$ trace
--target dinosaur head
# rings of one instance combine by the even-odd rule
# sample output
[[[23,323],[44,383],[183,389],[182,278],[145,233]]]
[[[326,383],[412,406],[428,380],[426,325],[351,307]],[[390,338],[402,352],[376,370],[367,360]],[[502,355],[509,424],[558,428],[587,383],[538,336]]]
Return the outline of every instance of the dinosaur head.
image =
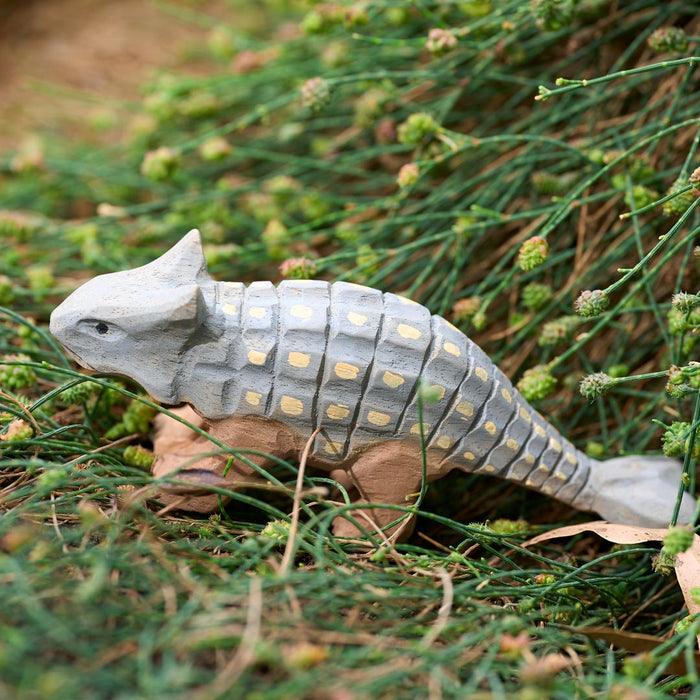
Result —
[[[95,371],[126,376],[136,380],[155,400],[171,404],[179,402],[175,379],[181,358],[197,329],[202,325],[205,314],[205,305],[200,286],[209,280],[199,233],[196,228],[158,259],[142,267],[98,276],[81,286],[53,311],[50,321],[50,331],[80,364]]]

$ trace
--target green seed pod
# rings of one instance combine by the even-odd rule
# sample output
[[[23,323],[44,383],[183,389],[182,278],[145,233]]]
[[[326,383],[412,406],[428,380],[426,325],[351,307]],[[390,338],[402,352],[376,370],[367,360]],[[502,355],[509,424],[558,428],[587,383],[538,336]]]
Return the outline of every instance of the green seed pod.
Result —
[[[533,282],[524,287],[521,294],[521,301],[524,307],[530,311],[534,312],[539,310],[548,304],[553,297],[552,289],[550,285]]]
[[[538,365],[525,371],[517,385],[517,389],[527,401],[536,401],[544,399],[554,391],[556,384],[556,379],[546,365]]]
[[[294,258],[290,258],[282,262],[279,267],[281,275],[285,278],[290,279],[310,279],[317,273],[317,264],[312,260],[305,257],[298,257]]]
[[[688,47],[688,39],[684,30],[678,27],[661,27],[656,30],[648,37],[647,42],[648,46],[653,50],[662,53],[670,52],[679,53],[687,51]]]
[[[523,242],[520,248],[518,256],[518,264],[523,271],[529,271],[534,269],[544,263],[548,256],[549,247],[547,241],[543,238],[539,236],[534,236]]]
[[[418,181],[420,174],[419,166],[415,163],[406,163],[400,169],[397,178],[397,184],[402,189],[407,188],[413,185]]]
[[[180,163],[180,155],[177,150],[164,146],[146,153],[141,164],[141,173],[150,180],[157,181],[164,181],[170,179],[176,171]]]
[[[398,141],[403,144],[416,146],[428,140],[439,128],[437,123],[431,115],[425,112],[422,112],[413,114],[398,127]]]
[[[604,290],[597,289],[595,290],[586,290],[580,293],[579,297],[574,301],[574,309],[580,316],[587,317],[593,317],[599,315],[609,304],[609,298],[607,294]]]
[[[570,337],[574,330],[580,324],[580,319],[576,316],[563,316],[548,322],[543,325],[538,338],[538,343],[541,347],[554,346],[560,342]]]
[[[313,112],[318,112],[323,110],[330,102],[331,95],[329,83],[323,77],[315,77],[306,81],[301,88],[301,97],[302,105]]]
[[[679,216],[684,213],[697,197],[699,193],[694,189],[686,189],[688,183],[681,179],[677,179],[667,192],[667,195],[675,195],[673,198],[665,202],[662,206],[663,213],[668,216]]]
[[[685,527],[676,526],[670,528],[664,537],[663,542],[668,554],[674,556],[683,552],[690,548],[693,542],[694,534],[692,530]]]
[[[595,398],[607,392],[615,383],[614,379],[605,372],[598,372],[589,375],[583,378],[580,383],[579,388],[581,395],[588,399]]]
[[[125,448],[123,454],[124,462],[128,465],[137,467],[146,470],[150,470],[154,462],[155,456],[151,451],[139,445],[133,445]]]

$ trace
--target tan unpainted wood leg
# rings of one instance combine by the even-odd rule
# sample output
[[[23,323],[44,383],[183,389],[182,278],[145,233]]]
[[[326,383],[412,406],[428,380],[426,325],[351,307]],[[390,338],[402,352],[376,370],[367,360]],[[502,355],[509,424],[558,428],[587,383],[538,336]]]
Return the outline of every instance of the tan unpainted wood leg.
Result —
[[[154,477],[162,477],[170,474],[177,475],[179,481],[191,483],[193,487],[165,487],[158,498],[167,504],[177,504],[177,508],[205,513],[215,511],[218,506],[218,495],[196,493],[198,485],[202,492],[213,486],[233,489],[238,484],[264,483],[252,467],[226,453],[215,454],[220,448],[207,438],[196,433],[181,423],[161,414],[155,419],[154,450],[156,457],[152,470]],[[267,427],[267,440],[257,424],[248,417],[233,417],[220,421],[206,422],[187,406],[174,412],[195,425],[204,429],[221,442],[236,449],[264,451],[274,456],[285,457],[275,440],[271,440],[269,421],[262,431]],[[272,464],[272,460],[256,455],[245,455],[249,460],[260,467],[267,468]],[[222,474],[231,461],[224,480]],[[288,446],[292,443],[283,441]],[[274,429],[275,435],[280,431]]]
[[[346,471],[347,476],[357,492],[358,498],[352,502],[359,504],[380,503],[405,506],[409,506],[414,503],[421,486],[421,478],[422,474],[420,452],[415,446],[409,446],[393,441],[385,441],[365,450]],[[384,528],[402,516],[402,511],[383,508],[365,508],[358,510],[353,510],[348,513],[369,532]],[[337,536],[355,538],[363,536],[355,526],[345,518],[341,516],[334,520],[333,529]],[[402,540],[410,536],[414,526],[414,517],[410,516],[409,522],[400,524],[384,531],[385,536]]]

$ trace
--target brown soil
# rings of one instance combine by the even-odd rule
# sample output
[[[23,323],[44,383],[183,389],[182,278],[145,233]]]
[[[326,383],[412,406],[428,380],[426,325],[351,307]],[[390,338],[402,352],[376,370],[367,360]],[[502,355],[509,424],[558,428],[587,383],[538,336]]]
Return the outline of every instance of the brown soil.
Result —
[[[86,121],[98,116],[112,100],[129,100],[138,98],[140,85],[155,68],[177,68],[184,63],[187,49],[203,38],[209,30],[167,13],[145,0],[0,0],[0,150],[11,149],[36,128],[51,128],[67,135],[82,129]],[[215,2],[184,3],[170,0],[169,5],[199,12],[216,12]],[[230,11],[219,15],[232,19]]]

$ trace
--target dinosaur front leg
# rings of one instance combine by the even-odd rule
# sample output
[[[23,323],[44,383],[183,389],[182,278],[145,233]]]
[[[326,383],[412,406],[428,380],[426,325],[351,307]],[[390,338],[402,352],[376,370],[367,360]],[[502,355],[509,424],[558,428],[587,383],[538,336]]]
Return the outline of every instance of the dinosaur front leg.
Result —
[[[343,481],[352,486],[353,505],[380,504],[408,506],[415,502],[421,487],[422,475],[422,466],[420,450],[416,445],[403,443],[399,441],[385,441],[364,449],[351,464],[344,468],[346,477]],[[406,514],[399,510],[378,507],[368,508],[348,510],[348,514],[369,533],[382,529],[386,536],[405,539],[412,533],[415,516],[407,516],[409,520],[387,529],[390,524]],[[354,538],[365,536],[347,517],[341,515],[334,520],[333,529],[336,536]]]
[[[181,423],[161,414],[155,419],[154,450],[156,457],[152,471],[155,478],[172,475],[182,482],[187,482],[187,486],[164,486],[159,495],[160,500],[168,504],[175,504],[182,509],[205,513],[214,511],[218,506],[218,494],[211,492],[212,487],[223,487],[231,490],[244,485],[264,482],[253,467],[222,449],[205,436],[200,435]],[[247,416],[236,416],[212,422],[204,421],[188,406],[174,412],[196,426],[205,429],[212,437],[229,447],[244,452],[251,450],[268,454],[272,457],[287,458],[293,441],[281,436],[278,424],[268,421],[262,424],[258,418]],[[268,468],[274,460],[262,455],[245,454],[247,459],[261,468]]]

